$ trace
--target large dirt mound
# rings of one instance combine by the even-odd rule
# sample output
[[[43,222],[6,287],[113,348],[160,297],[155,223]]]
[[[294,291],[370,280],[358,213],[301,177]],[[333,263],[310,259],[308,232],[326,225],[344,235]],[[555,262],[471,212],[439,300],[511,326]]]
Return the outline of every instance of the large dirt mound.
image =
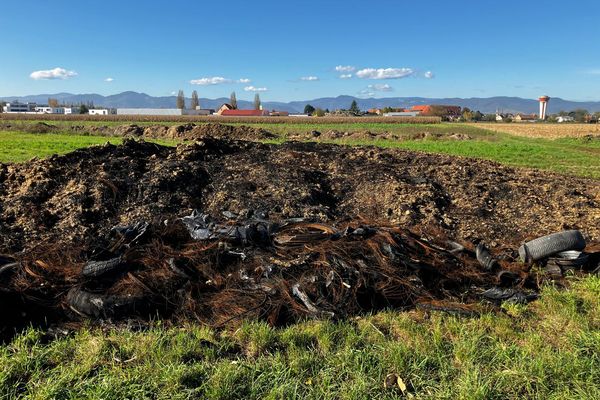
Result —
[[[208,123],[196,124],[192,123],[176,125],[157,125],[141,126],[134,124],[119,125],[115,127],[107,126],[93,126],[75,125],[61,126],[40,122],[19,121],[15,122],[0,122],[0,129],[23,132],[40,134],[61,132],[107,136],[136,137],[159,139],[169,139],[187,141],[197,140],[209,137],[223,139],[255,141],[264,141],[279,137],[262,128],[256,128],[245,125],[229,125],[218,123]]]
[[[312,220],[332,222],[361,217],[367,220],[398,224],[407,227],[440,229],[456,239],[516,244],[530,237],[568,228],[581,228],[594,240],[600,239],[600,183],[590,179],[567,177],[533,170],[515,169],[486,161],[403,151],[291,142],[279,146],[206,138],[193,144],[171,148],[130,140],[119,146],[108,145],[86,149],[25,164],[0,165],[0,251],[18,250],[35,245],[40,241],[67,242],[92,240],[114,225],[184,214],[195,208],[213,214],[230,211],[238,215],[249,215],[258,211],[268,212],[274,218],[301,217]]]
[[[113,320],[159,316],[173,320],[192,319],[220,328],[245,318],[263,318],[274,324],[288,323],[309,316],[338,318],[387,307],[425,307],[472,314],[473,308],[460,305],[481,299],[527,301],[534,298],[539,280],[526,265],[515,263],[517,246],[525,239],[569,228],[581,228],[593,242],[600,238],[600,186],[597,181],[505,167],[491,162],[403,151],[291,142],[278,146],[208,137],[191,144],[173,148],[129,140],[118,146],[108,144],[24,164],[0,165],[0,301],[8,312],[0,323],[0,332],[31,323],[49,323],[88,318]],[[487,242],[498,262],[477,263],[473,243]],[[466,250],[446,241],[449,237],[463,244]]]
[[[158,125],[154,125],[143,128],[137,125],[125,125],[117,127],[114,131],[115,136],[129,136],[138,137],[171,139],[187,141],[204,139],[205,138],[213,138],[237,140],[260,141],[277,138],[277,136],[261,128],[255,128],[244,125],[237,126],[227,125],[217,123],[176,125],[172,126]]]
[[[340,139],[349,140],[421,140],[425,139],[438,140],[470,140],[473,138],[466,134],[449,132],[445,133],[433,133],[426,131],[408,135],[389,132],[353,131],[355,132],[335,130],[314,131],[307,132],[301,132],[291,133],[287,138],[297,140],[323,140],[327,141]]]

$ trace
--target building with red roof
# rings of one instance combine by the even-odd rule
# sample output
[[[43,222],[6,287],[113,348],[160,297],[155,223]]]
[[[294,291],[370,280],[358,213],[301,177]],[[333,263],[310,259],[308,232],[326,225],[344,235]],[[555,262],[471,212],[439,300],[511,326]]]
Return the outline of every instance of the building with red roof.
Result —
[[[257,117],[268,116],[271,114],[267,111],[263,110],[243,110],[235,109],[231,110],[227,109],[222,111],[220,114],[222,116],[229,116],[250,117],[255,116]]]

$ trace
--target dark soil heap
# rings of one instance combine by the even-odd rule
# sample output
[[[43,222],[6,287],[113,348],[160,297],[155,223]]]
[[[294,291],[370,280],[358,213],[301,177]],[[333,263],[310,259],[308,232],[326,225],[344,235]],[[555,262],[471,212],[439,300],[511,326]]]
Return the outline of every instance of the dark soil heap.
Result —
[[[526,239],[564,229],[578,228],[587,233],[592,240],[600,240],[600,182],[590,179],[567,177],[541,171],[509,168],[493,162],[397,150],[290,142],[282,145],[269,145],[207,138],[192,144],[171,148],[131,140],[120,146],[108,145],[79,150],[69,154],[23,164],[0,165],[0,252],[15,251],[34,246],[42,240],[57,243],[78,243],[92,240],[116,225],[124,225],[141,220],[187,215],[194,208],[216,216],[225,210],[240,215],[249,215],[258,211],[268,212],[272,219],[299,217],[322,222],[333,223],[361,218],[378,223],[394,224],[409,228],[441,230],[454,239],[516,245]]]
[[[158,138],[188,141],[199,140],[206,138],[214,138],[236,140],[241,140],[260,141],[277,138],[277,136],[263,129],[250,127],[245,125],[235,126],[216,123],[176,125],[170,127],[162,125],[154,125],[143,128],[136,125],[127,125],[121,126],[115,129],[114,134],[118,136],[142,136],[146,138]]]
[[[523,240],[565,229],[579,228],[595,242],[600,238],[600,185],[597,181],[505,167],[493,162],[403,151],[291,142],[279,146],[206,137],[194,143],[171,148],[129,139],[121,146],[105,145],[28,163],[0,166],[0,255],[0,301],[12,310],[0,330],[37,321],[56,322],[84,318],[119,319],[157,315],[172,319],[192,319],[220,327],[254,316],[278,325],[309,316],[343,317],[386,307],[444,307],[465,314],[471,309],[455,304],[475,302],[484,290],[500,285],[509,287],[491,295],[528,299],[538,286],[526,265],[514,263],[516,249]],[[482,267],[472,254],[473,243],[486,242],[500,261],[492,268]],[[468,249],[459,254],[448,249],[447,238],[461,242]]]
[[[197,140],[209,137],[223,139],[257,141],[261,141],[278,138],[277,136],[261,128],[256,128],[244,125],[227,125],[219,123],[188,124],[168,126],[164,125],[152,125],[144,127],[135,124],[121,125],[116,127],[102,126],[69,125],[62,128],[58,126],[43,122],[17,121],[19,122],[0,122],[0,129],[39,134],[63,132],[78,134],[85,134],[107,136],[134,137],[140,137],[158,139],[169,139],[187,141]]]

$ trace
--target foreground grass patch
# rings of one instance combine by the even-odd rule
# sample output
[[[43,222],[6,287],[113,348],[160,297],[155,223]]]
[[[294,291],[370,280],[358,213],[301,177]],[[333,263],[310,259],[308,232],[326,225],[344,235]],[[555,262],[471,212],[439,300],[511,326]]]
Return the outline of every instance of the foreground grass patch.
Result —
[[[385,312],[344,322],[309,321],[281,329],[273,329],[261,323],[246,323],[234,332],[217,332],[195,325],[179,328],[165,328],[158,324],[146,331],[84,329],[68,338],[45,343],[42,331],[30,330],[0,349],[0,398],[102,398],[107,399],[140,398],[319,398],[323,399],[400,398],[399,389],[385,388],[383,384],[386,374],[395,373],[407,383],[409,393],[416,399],[498,399],[535,398],[539,399],[600,398],[600,277],[574,280],[570,290],[544,289],[540,300],[527,306],[507,306],[504,313],[489,313],[475,319],[453,317],[438,313],[406,312]]]
[[[32,134],[9,131],[0,131],[0,162],[23,162],[35,157],[43,158],[55,154],[64,154],[80,148],[102,144],[109,142],[116,145],[122,143],[123,139],[118,137],[111,137],[89,136],[61,134]],[[173,143],[168,141],[155,141],[166,145]]]
[[[117,145],[123,141],[119,138],[110,138],[87,136],[83,136],[55,134],[29,134],[14,132],[0,132],[0,162],[20,162],[28,160],[34,157],[44,157],[56,154],[63,154],[79,148],[110,142]]]

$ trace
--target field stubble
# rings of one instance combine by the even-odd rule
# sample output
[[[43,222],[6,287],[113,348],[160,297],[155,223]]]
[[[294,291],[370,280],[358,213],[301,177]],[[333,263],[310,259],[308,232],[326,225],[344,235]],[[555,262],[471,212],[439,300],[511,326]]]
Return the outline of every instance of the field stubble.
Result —
[[[600,124],[574,124],[568,123],[560,124],[538,123],[478,123],[469,125],[474,126],[494,132],[502,132],[517,136],[532,138],[544,138],[548,139],[567,138],[581,138],[589,135],[596,136],[600,135]]]

